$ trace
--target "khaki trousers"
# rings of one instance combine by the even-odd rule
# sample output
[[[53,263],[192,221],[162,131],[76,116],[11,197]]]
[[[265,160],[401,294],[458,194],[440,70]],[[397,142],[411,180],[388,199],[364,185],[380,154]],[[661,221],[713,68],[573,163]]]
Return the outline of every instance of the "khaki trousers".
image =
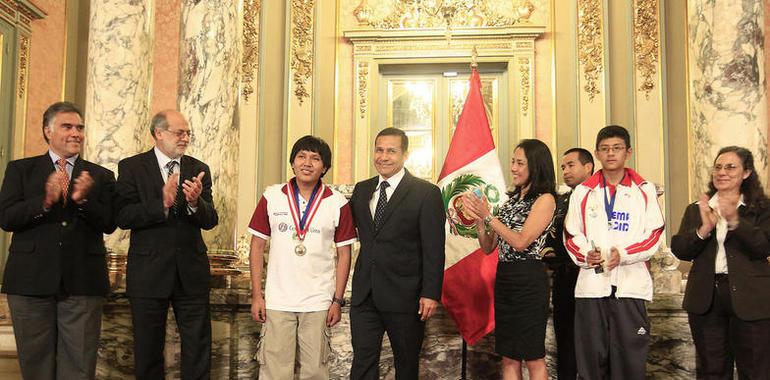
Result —
[[[259,345],[256,357],[260,365],[259,380],[293,380],[296,366],[300,380],[325,380],[329,379],[328,361],[331,354],[330,339],[330,329],[326,327],[327,311],[307,312],[288,312],[273,310],[267,310],[267,319],[261,329]],[[300,355],[298,362],[295,366],[296,354]]]

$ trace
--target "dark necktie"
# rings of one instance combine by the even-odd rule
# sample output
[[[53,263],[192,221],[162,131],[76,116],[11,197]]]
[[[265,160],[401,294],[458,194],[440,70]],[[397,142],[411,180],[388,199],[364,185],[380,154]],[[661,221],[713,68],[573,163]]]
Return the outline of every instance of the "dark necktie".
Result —
[[[380,185],[379,199],[376,206],[374,218],[375,226],[377,229],[379,228],[383,218],[385,209],[387,205],[388,201],[387,197],[386,190],[390,185],[387,181],[383,181]]]
[[[165,166],[167,170],[167,181],[171,179],[171,177],[175,172],[176,166],[180,163],[173,161],[168,162]],[[177,193],[171,210],[175,214],[177,214],[179,200],[181,192],[181,196],[184,196],[181,190],[181,186],[178,182],[177,187]]]

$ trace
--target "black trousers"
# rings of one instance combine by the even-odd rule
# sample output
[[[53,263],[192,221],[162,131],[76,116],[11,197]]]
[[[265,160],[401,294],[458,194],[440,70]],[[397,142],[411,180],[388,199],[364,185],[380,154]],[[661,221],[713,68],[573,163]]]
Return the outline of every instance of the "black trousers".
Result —
[[[557,379],[564,379],[575,380],[577,373],[575,354],[575,331],[574,327],[575,313],[575,300],[574,291],[577,280],[579,269],[575,267],[569,267],[565,265],[556,269],[553,274],[552,300],[553,310],[553,320],[557,349],[557,355],[556,359],[557,367]]]
[[[576,359],[579,379],[592,380],[614,379],[633,380],[645,380],[646,362],[650,338],[650,327],[644,299],[618,298],[612,296],[603,298],[576,298],[575,329]]]
[[[770,379],[770,318],[756,321],[744,321],[737,317],[732,308],[730,284],[726,275],[717,275],[713,292],[713,299],[711,307],[705,314],[688,313],[690,327],[696,350],[696,375],[698,379],[733,379],[734,363],[737,368],[740,379]]]
[[[164,380],[164,350],[168,309],[170,304],[173,308],[181,342],[181,378],[185,380],[192,379],[209,379],[211,366],[211,324],[208,294],[198,295],[186,295],[178,285],[170,298],[154,298],[130,297],[134,335],[134,353],[135,373],[137,380]]]
[[[350,379],[355,380],[379,380],[379,364],[383,335],[387,332],[393,353],[397,380],[417,380],[419,376],[419,358],[424,335],[425,322],[420,321],[418,313],[383,312],[375,307],[371,295],[360,305],[351,307],[350,315],[353,352],[354,355]]]

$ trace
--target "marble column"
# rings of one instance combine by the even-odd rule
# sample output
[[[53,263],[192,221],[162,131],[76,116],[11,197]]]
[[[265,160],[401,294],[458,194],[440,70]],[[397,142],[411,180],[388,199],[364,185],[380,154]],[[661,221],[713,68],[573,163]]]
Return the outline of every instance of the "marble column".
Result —
[[[240,17],[237,2],[212,0],[182,0],[182,25],[180,59],[179,109],[188,119],[195,138],[187,153],[205,162],[210,166],[213,179],[213,196],[219,215],[219,226],[213,230],[206,232],[204,236],[209,248],[234,250],[235,244],[235,230],[237,195],[237,171],[239,147],[239,128],[236,118],[239,83],[239,69],[241,62],[241,50],[239,32]]]
[[[149,137],[151,66],[150,60],[153,35],[152,0],[92,0],[90,4],[90,15],[88,49],[88,64],[86,90],[85,120],[87,125],[84,157],[114,171],[117,177],[117,164],[120,159],[133,155],[146,148]],[[127,253],[128,232],[118,231],[108,237],[107,246],[120,253]]]
[[[706,189],[710,178],[710,168],[718,150],[723,146],[738,145],[750,149],[755,156],[755,166],[763,184],[767,184],[768,155],[767,150],[767,107],[764,65],[764,17],[763,0],[692,0],[688,3],[688,39],[690,102],[690,157],[691,195],[695,197]]]

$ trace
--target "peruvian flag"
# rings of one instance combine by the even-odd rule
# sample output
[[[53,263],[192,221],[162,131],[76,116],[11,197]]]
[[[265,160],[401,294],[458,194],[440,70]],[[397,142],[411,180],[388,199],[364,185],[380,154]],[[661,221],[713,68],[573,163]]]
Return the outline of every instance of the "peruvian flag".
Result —
[[[494,316],[494,286],[498,257],[497,250],[487,255],[479,247],[476,232],[476,222],[463,212],[461,196],[470,191],[485,197],[495,213],[507,199],[505,182],[491,132],[481,92],[481,84],[478,72],[472,68],[469,91],[450,144],[438,182],[447,214],[446,260],[442,296],[442,303],[456,324],[465,341],[472,345],[495,329]]]

